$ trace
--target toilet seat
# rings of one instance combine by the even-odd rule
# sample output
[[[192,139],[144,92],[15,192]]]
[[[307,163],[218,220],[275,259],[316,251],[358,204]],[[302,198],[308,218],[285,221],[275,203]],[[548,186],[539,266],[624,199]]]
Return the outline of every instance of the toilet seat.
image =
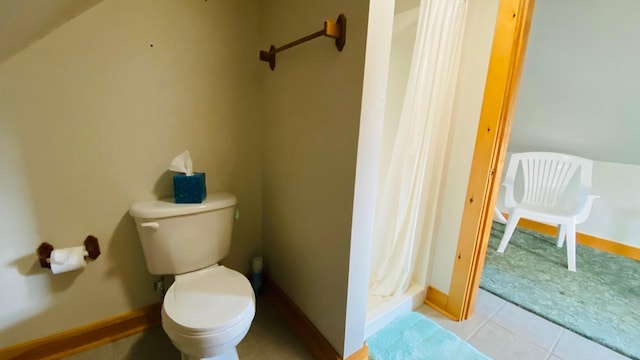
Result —
[[[163,302],[162,317],[163,327],[173,333],[188,337],[207,337],[221,341],[228,337],[234,337],[238,331],[242,331],[246,326],[247,330],[255,314],[255,297],[249,281],[241,274],[222,266],[215,265],[210,267],[193,272],[176,276],[176,280],[167,291]]]

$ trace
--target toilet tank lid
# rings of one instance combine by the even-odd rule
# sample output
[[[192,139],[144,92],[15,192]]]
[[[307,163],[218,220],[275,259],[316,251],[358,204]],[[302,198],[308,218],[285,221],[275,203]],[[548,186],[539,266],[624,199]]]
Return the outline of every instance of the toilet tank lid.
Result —
[[[237,202],[236,197],[232,194],[224,192],[208,194],[202,203],[193,203],[189,204],[175,203],[173,198],[135,202],[128,211],[130,215],[136,218],[143,218],[147,219],[162,218],[199,213],[235,206]]]

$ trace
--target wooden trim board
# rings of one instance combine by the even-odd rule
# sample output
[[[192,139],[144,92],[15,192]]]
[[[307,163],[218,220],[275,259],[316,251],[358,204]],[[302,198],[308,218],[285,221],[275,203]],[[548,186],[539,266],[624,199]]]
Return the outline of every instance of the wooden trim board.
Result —
[[[52,360],[70,356],[126,337],[143,331],[149,328],[160,324],[162,303],[157,303],[128,313],[42,338],[11,346],[0,350],[0,360]],[[270,298],[275,306],[316,359],[327,360],[342,360],[342,358],[292,301],[276,284],[267,279],[265,295]],[[362,348],[349,356],[346,360],[363,360],[368,359],[368,349],[364,343]]]
[[[368,360],[369,358],[369,353],[368,348],[366,344],[363,344],[363,347],[348,357],[346,360]]]
[[[36,359],[40,360],[51,359],[57,359],[70,356],[129,336],[161,323],[161,302],[128,313],[49,336],[8,347],[0,350],[0,359],[5,360],[14,359],[27,360]]]
[[[466,198],[455,257],[446,311],[454,315],[457,320],[467,319],[473,312],[486,252],[498,189],[499,179],[502,173],[514,112],[514,106],[517,96],[535,0],[500,0],[490,59],[469,179]]]
[[[285,320],[315,358],[321,360],[341,360],[343,359],[312,323],[297,306],[276,283],[269,278],[265,276],[265,291],[264,295],[269,298],[278,312],[280,312]],[[347,358],[347,360],[363,360],[368,359],[368,349],[364,343],[363,347]]]
[[[431,305],[444,309],[446,308],[448,301],[448,295],[433,287],[429,286],[428,285],[425,302],[427,302]]]
[[[448,299],[448,295],[433,287],[428,286],[424,303],[428,305],[449,318],[457,321],[458,320],[454,315],[449,313],[446,309],[447,309]]]
[[[597,237],[582,233],[576,233],[576,243],[583,245],[629,258],[640,261],[640,248],[636,248],[628,245]],[[518,226],[541,233],[552,236],[557,236],[557,228],[558,227],[522,218],[518,221]],[[505,214],[505,218],[509,217]]]

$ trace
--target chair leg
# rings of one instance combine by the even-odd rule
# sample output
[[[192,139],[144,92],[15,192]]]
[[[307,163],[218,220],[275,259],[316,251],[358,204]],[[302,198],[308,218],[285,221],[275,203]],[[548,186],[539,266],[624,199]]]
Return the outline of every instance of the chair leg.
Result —
[[[566,228],[567,237],[566,242],[567,240],[567,252],[568,266],[568,270],[575,272],[576,270],[576,227],[575,223],[571,223],[566,225],[567,229]]]
[[[499,210],[498,207],[495,207],[494,210],[494,216],[493,220],[502,224],[506,224],[507,222],[506,218],[505,218]]]
[[[520,216],[513,214],[511,214],[506,224],[504,234],[498,248],[497,252],[503,253],[518,223]]]
[[[565,240],[566,234],[566,225],[561,224],[557,227],[559,228],[558,233],[557,243],[557,247],[561,248],[563,245]]]

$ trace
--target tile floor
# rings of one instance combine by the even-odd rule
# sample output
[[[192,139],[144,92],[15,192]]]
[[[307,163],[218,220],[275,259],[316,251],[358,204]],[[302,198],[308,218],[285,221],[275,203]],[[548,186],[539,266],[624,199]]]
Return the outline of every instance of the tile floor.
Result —
[[[470,343],[479,350],[495,360],[618,360],[627,358],[577,335],[505,301],[480,289],[475,314],[465,322],[452,321],[426,305],[417,310]],[[258,299],[257,314],[251,329],[238,348],[241,360],[310,360],[314,359],[264,297]],[[122,359],[141,360],[179,360],[180,356],[159,326],[144,332],[65,359],[68,360],[118,360]]]
[[[435,321],[444,328],[450,330],[482,352],[495,360],[620,360],[628,358],[589,340],[503,300],[481,289],[478,295],[475,313],[469,320],[462,322],[457,322],[450,320],[431,308],[423,305],[418,311]]]

